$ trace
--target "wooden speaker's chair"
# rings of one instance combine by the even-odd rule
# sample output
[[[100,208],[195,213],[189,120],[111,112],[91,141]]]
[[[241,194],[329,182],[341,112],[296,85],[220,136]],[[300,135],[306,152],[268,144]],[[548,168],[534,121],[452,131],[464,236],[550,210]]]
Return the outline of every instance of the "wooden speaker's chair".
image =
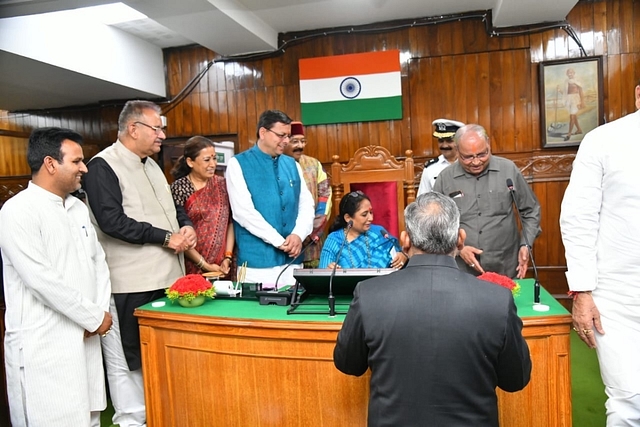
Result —
[[[339,156],[334,155],[331,170],[332,174],[331,178],[333,194],[333,214],[338,216],[341,198],[353,191],[359,190],[365,193],[371,200],[374,216],[374,223],[385,227],[392,235],[399,237],[399,232],[405,229],[404,208],[415,199],[414,170],[413,153],[410,149],[405,152],[407,158],[402,161],[397,160],[388,150],[383,147],[370,145],[357,150],[352,158],[345,164],[339,163]]]

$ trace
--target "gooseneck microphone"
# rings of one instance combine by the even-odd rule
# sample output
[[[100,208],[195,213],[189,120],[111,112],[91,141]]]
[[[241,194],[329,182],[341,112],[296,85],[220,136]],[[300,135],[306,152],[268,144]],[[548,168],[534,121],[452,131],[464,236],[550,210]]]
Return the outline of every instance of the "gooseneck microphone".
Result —
[[[383,242],[385,243],[391,242],[395,244],[399,241],[393,236],[389,234],[385,228],[381,228],[380,233],[382,237],[387,241]]]
[[[540,284],[537,269],[533,255],[532,251],[532,247],[525,232],[524,228],[524,224],[515,195],[515,190],[513,182],[511,178],[508,178],[506,181],[507,188],[508,188],[513,202],[515,206],[517,216],[522,226],[522,233],[525,244],[528,250],[529,256],[531,260],[534,274],[534,305],[540,305]]]
[[[319,236],[315,235],[311,235],[310,240],[307,244],[303,246],[300,253],[290,261],[287,264],[281,271],[277,277],[274,287],[274,291],[278,292],[278,284],[281,277],[285,270],[287,270],[299,257],[305,253],[308,248],[315,244],[319,241]]]
[[[346,244],[349,230],[353,227],[353,221],[349,221],[347,224],[344,240],[337,254],[334,264],[332,272],[330,276],[329,283],[328,297],[329,313],[330,317],[334,317],[336,313],[335,310],[335,297],[333,294],[333,286],[332,288],[333,281],[341,254],[345,245]]]

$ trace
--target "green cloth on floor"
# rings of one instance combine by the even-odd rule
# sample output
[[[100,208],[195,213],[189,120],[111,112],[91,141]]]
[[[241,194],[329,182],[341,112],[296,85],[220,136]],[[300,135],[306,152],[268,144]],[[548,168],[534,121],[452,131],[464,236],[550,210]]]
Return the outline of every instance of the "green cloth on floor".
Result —
[[[604,427],[606,423],[605,406],[606,396],[600,374],[596,351],[588,348],[580,339],[574,331],[570,332],[571,346],[572,404],[573,426],[578,427]]]

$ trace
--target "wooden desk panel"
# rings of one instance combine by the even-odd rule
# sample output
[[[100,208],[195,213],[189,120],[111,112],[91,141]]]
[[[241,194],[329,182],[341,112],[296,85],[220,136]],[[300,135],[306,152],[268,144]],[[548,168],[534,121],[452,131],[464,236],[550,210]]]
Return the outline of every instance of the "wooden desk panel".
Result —
[[[366,425],[369,376],[357,378],[342,374],[333,367],[332,353],[340,323],[238,319],[138,310],[140,324],[148,427],[250,426],[263,427],[312,426],[329,427]],[[524,318],[524,334],[530,347],[533,363],[532,381],[522,392],[512,393],[498,392],[501,427],[571,427],[571,407],[569,345],[570,319],[568,315]]]

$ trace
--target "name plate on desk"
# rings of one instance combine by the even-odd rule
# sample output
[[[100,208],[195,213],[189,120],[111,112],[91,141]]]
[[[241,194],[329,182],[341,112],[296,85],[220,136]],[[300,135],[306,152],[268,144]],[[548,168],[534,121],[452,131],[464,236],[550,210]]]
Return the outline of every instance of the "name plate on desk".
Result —
[[[390,268],[364,268],[362,269],[336,269],[332,287],[333,295],[352,295],[358,282],[374,277],[388,274],[397,270]],[[329,282],[333,269],[294,269],[293,275],[299,284],[303,286],[307,293],[315,295],[329,295]]]

